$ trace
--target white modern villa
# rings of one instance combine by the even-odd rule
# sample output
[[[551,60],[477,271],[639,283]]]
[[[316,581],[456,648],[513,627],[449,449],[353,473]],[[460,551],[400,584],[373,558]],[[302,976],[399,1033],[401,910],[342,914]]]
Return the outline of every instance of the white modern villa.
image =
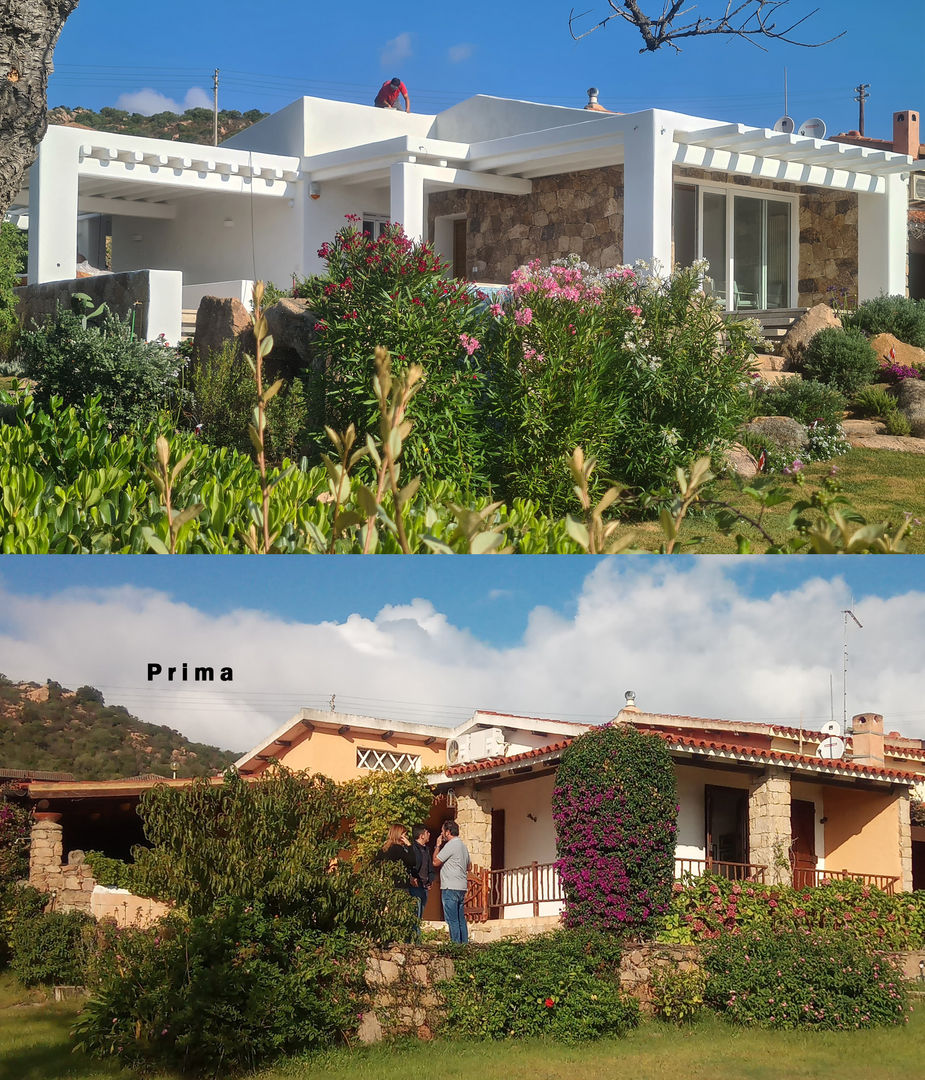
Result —
[[[29,285],[73,279],[77,273],[78,242],[88,261],[100,267],[105,238],[111,238],[111,271],[153,270],[167,310],[195,307],[201,295],[247,296],[249,283],[260,278],[280,284],[323,267],[316,250],[354,213],[374,235],[387,220],[400,222],[409,236],[431,241],[459,277],[503,283],[520,263],[576,252],[593,265],[607,266],[643,260],[666,268],[704,257],[711,263],[707,285],[732,310],[755,312],[807,306],[839,287],[860,299],[906,291],[908,186],[915,162],[906,155],[661,110],[619,114],[476,96],[433,116],[315,98],[302,98],[215,148],[60,126],[50,126],[15,208],[29,225]]]

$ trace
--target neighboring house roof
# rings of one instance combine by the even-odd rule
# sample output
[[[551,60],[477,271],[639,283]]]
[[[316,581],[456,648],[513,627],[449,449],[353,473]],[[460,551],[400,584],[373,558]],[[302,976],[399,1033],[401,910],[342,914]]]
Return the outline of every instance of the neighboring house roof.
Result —
[[[0,783],[6,780],[21,780],[29,781],[34,780],[51,781],[72,781],[76,778],[71,773],[35,770],[24,770],[0,768]]]

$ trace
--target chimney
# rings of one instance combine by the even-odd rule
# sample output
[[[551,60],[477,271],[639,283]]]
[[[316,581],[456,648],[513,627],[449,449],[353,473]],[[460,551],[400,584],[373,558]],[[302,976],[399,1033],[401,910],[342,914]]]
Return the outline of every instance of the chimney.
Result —
[[[874,765],[884,765],[884,739],[883,716],[875,713],[857,714],[852,719],[852,761],[857,764]]]
[[[637,711],[635,691],[627,690],[625,693],[625,704],[622,711],[630,710]]]
[[[920,122],[918,110],[905,110],[893,114],[893,152],[907,155],[915,159],[919,158],[920,146]]]

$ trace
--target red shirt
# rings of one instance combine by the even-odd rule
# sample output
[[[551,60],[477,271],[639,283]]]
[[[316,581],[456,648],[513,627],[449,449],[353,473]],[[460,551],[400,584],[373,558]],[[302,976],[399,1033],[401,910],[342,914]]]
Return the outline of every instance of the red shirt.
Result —
[[[400,95],[407,97],[407,88],[403,82],[397,87],[393,86],[390,81],[386,81],[382,86],[375,99],[375,105],[388,104],[391,108],[397,100]]]

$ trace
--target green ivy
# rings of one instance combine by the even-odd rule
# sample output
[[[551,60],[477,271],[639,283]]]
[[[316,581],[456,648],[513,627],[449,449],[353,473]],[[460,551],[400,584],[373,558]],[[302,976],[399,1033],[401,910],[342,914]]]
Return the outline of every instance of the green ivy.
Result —
[[[352,818],[356,853],[363,861],[370,858],[381,848],[389,823],[403,823],[410,832],[414,825],[425,822],[429,816],[433,803],[433,794],[424,773],[396,773],[375,772],[348,782],[344,786],[347,792],[348,812]]]
[[[659,736],[644,734],[629,726],[605,725],[582,734],[565,750],[556,778],[552,806],[556,832],[559,874],[565,897],[564,922],[568,926],[652,936],[669,906],[673,879],[677,808],[675,772],[667,745]]]

